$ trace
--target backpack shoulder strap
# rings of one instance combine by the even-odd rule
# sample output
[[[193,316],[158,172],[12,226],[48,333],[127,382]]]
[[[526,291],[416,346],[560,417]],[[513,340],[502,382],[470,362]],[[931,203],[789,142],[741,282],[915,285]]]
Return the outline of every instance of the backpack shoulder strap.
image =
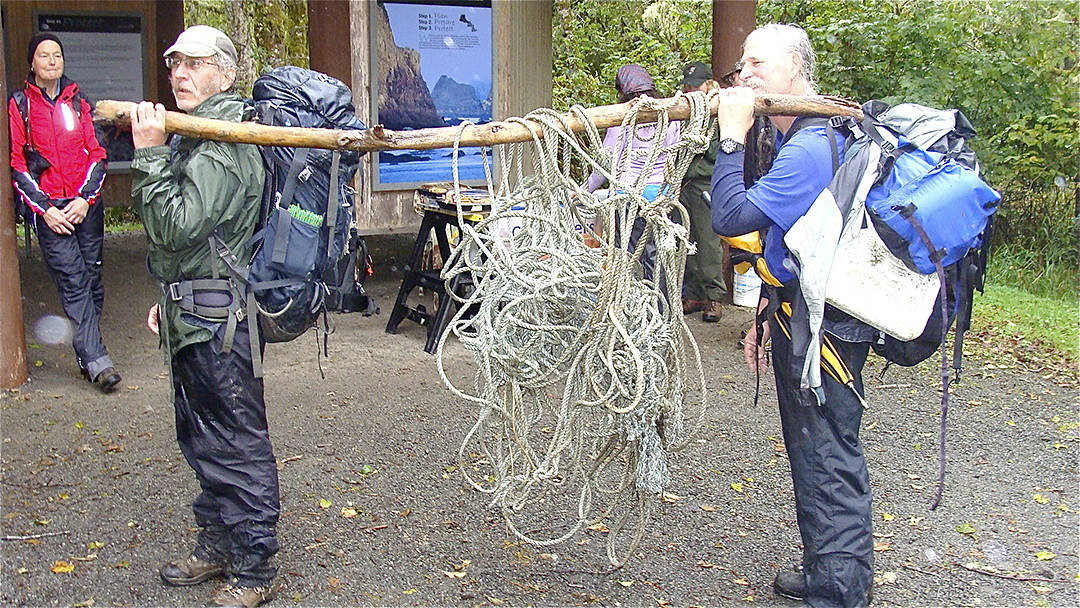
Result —
[[[797,133],[806,128],[814,126],[824,126],[828,138],[831,146],[832,158],[832,166],[834,175],[838,169],[840,164],[839,151],[835,138],[835,133],[847,120],[843,117],[835,117],[831,118],[817,117],[801,117],[795,121],[784,137],[785,142],[789,140]]]
[[[17,89],[11,93],[10,98],[15,100],[16,106],[24,123],[25,132],[29,132],[29,114],[28,99],[24,89]]]

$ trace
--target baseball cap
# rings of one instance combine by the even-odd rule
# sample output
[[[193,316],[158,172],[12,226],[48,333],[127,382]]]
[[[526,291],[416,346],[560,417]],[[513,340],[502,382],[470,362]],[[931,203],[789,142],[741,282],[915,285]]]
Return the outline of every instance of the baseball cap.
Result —
[[[680,86],[696,87],[709,80],[713,79],[713,74],[709,65],[699,61],[688,63],[682,70],[683,77],[680,83]]]
[[[177,52],[190,57],[211,57],[219,52],[231,59],[234,64],[238,62],[236,49],[233,43],[227,35],[214,27],[203,25],[194,25],[181,32],[175,42],[163,53],[163,58]]]

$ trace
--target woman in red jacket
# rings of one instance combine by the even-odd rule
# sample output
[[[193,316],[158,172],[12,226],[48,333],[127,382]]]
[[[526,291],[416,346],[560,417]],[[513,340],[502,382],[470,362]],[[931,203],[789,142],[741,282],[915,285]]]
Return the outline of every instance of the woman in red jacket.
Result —
[[[104,296],[101,274],[101,257],[104,234],[104,208],[98,199],[106,170],[105,151],[96,138],[89,104],[80,93],[76,83],[63,76],[64,62],[62,45],[55,35],[43,32],[32,39],[28,49],[29,74],[24,88],[13,93],[8,103],[12,172],[15,194],[29,207],[45,262],[58,289],[63,309],[74,325],[72,342],[82,374],[106,392],[114,390],[121,380],[103,344],[99,325]]]

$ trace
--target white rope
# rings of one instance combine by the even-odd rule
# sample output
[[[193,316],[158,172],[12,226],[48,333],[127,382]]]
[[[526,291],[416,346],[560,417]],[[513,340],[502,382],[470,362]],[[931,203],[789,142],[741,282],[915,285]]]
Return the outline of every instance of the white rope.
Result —
[[[485,155],[485,170],[492,201],[489,217],[473,225],[460,218],[461,240],[442,272],[448,289],[460,305],[437,347],[440,375],[454,394],[481,407],[459,450],[460,467],[469,485],[491,496],[514,534],[536,546],[562,543],[589,525],[604,522],[608,529],[607,554],[613,565],[621,565],[641,540],[654,496],[668,483],[668,454],[684,446],[705,413],[704,377],[697,346],[682,317],[680,290],[688,247],[688,214],[678,201],[682,178],[694,155],[705,151],[716,128],[707,111],[707,96],[698,93],[662,100],[640,97],[623,120],[618,148],[639,136],[638,112],[646,108],[658,112],[649,148],[621,154],[617,165],[603,145],[598,131],[579,105],[571,111],[588,126],[582,137],[574,135],[560,114],[544,108],[514,121],[530,129],[532,141],[500,147],[497,188]],[[455,336],[474,357],[476,368],[471,390],[459,387],[446,376],[443,354],[448,337]],[[665,188],[651,203],[643,195],[649,170],[630,183],[623,181],[631,154],[643,154],[649,167],[665,152]],[[574,162],[607,176],[611,195],[604,199],[586,191],[570,175]],[[676,144],[664,148],[669,108],[682,97],[690,99],[691,113]],[[604,224],[599,248],[588,248],[574,226],[599,217]],[[641,258],[649,238],[658,248],[652,280],[644,279]],[[633,251],[629,251],[632,227],[639,217],[646,226]],[[464,295],[449,289],[460,278],[471,278],[471,292]],[[507,223],[521,226],[508,242],[498,236]],[[618,547],[627,523],[637,519],[621,552]],[[455,140],[453,193],[459,191]]]

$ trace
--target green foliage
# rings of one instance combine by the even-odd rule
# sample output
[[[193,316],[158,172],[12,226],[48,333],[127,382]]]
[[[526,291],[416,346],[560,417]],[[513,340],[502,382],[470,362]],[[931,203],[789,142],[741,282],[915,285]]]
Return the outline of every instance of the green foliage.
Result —
[[[138,212],[135,207],[126,207],[106,207],[104,220],[105,224],[105,228],[107,232],[120,232],[138,230],[142,230],[142,223]]]
[[[253,61],[253,76],[284,65],[308,66],[307,5],[306,0],[265,0],[238,2],[227,4],[228,0],[185,0],[185,25],[205,24],[213,26],[227,33],[237,45],[239,53],[249,52]],[[241,74],[239,84],[241,89],[249,90],[251,83]],[[248,49],[242,48],[245,40],[253,41]]]
[[[1058,298],[1036,295],[1025,289],[1007,286],[990,285],[984,294],[975,296],[972,329],[977,333],[986,332],[994,336],[1014,339],[1018,336],[1017,344],[1024,343],[1027,351],[1036,346],[1046,347],[1066,356],[1068,361],[1062,361],[1060,355],[1051,365],[1065,367],[1070,359],[1073,363],[1072,370],[1080,355],[1080,331],[1077,320],[1080,309],[1075,298],[1065,301]]]
[[[607,0],[556,0],[554,4],[553,27],[553,95],[555,108],[564,110],[574,103],[590,106],[611,104],[617,102],[614,81],[616,70],[625,64],[636,63],[648,70],[661,94],[670,94],[676,89],[682,65],[693,60],[710,61],[710,44],[711,4],[705,0],[631,0],[614,2]]]

